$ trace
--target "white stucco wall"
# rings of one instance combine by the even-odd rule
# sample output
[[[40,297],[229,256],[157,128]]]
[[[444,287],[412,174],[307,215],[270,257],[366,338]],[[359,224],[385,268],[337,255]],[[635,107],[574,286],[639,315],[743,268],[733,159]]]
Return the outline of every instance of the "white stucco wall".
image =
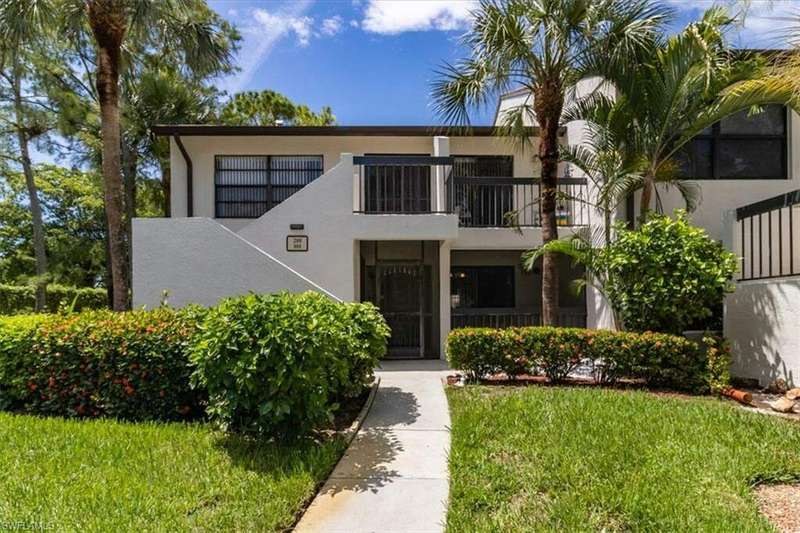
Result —
[[[353,213],[354,173],[351,156],[339,152],[348,150],[358,154],[384,153],[389,154],[405,153],[443,155],[510,155],[514,157],[514,175],[518,177],[539,176],[539,166],[535,159],[535,147],[519,148],[505,138],[456,136],[450,137],[276,136],[186,136],[181,138],[194,164],[194,214],[198,217],[214,217],[214,156],[235,154],[288,155],[318,154],[323,156],[325,174],[258,219],[220,219],[216,221],[298,273],[344,300],[357,300],[359,296],[359,241],[380,240],[415,240],[438,241],[444,249],[463,250],[523,250],[537,247],[541,242],[540,228],[526,228],[522,230],[459,228],[457,216],[440,214],[420,215],[366,215]],[[186,214],[186,166],[174,139],[172,143],[173,217]],[[308,235],[309,247],[308,252],[287,252],[286,239],[288,235]],[[589,294],[589,326],[604,325],[602,320],[592,318],[603,314],[593,295]],[[154,288],[148,292],[134,295],[137,301],[152,304],[160,295],[161,289]],[[186,280],[186,287],[195,282],[197,293],[206,291],[196,280]],[[150,264],[148,268],[158,270],[167,268],[167,264]],[[442,283],[439,291],[449,295],[449,283]],[[157,242],[163,238],[157,231],[148,235]],[[559,227],[560,233],[566,236],[573,228]],[[291,230],[290,225],[303,224],[303,230]],[[149,290],[139,283],[134,291]],[[438,189],[444,185],[437,180]],[[444,200],[443,189],[439,199]]]
[[[268,251],[283,262],[327,289],[343,300],[356,300],[358,279],[354,259],[358,252],[358,240],[442,240],[455,238],[459,229],[456,215],[362,215],[353,213],[354,168],[352,154],[341,154],[341,162],[312,183],[302,189],[258,219],[253,220],[237,231],[238,235],[262,249]],[[308,252],[288,252],[285,245],[287,235],[307,235],[309,241]],[[304,230],[290,230],[290,224],[303,224]]]
[[[734,293],[726,298],[724,327],[725,335],[731,342],[733,358],[732,373],[736,376],[757,379],[764,387],[777,378],[782,378],[794,386],[800,386],[800,277],[782,279],[739,282]]]
[[[790,114],[787,123],[787,165],[788,179],[770,179],[702,180],[693,181],[699,186],[701,193],[699,204],[690,217],[694,224],[704,228],[713,239],[725,241],[728,236],[724,219],[727,211],[800,188],[800,115],[793,111],[786,111]],[[685,204],[679,193],[673,189],[667,190],[659,187],[664,213],[671,213],[677,208],[685,208]],[[640,203],[640,193],[635,198],[636,213],[638,214]]]
[[[433,155],[435,136],[357,136],[346,135],[306,136],[182,136],[182,141],[193,163],[193,198],[194,216],[214,217],[214,159],[216,155],[321,155],[323,159],[323,168],[326,173],[339,163],[340,153],[351,153],[355,155],[374,154],[406,154]],[[538,165],[534,163],[535,151],[517,149],[509,139],[488,136],[474,137],[453,137],[449,139],[450,153],[454,155],[512,155],[514,159],[514,171],[516,176],[539,176]],[[171,138],[172,215],[176,217],[187,216],[186,165],[175,141]],[[249,223],[250,219],[219,219],[222,223],[235,231]]]
[[[293,292],[313,290],[332,296],[328,291],[292,270],[275,258],[244,240],[223,226],[209,218],[171,218],[133,219],[133,308],[159,306],[164,291],[168,292],[168,304],[179,307],[192,303],[213,305],[225,297],[257,292],[271,293],[286,290]]]

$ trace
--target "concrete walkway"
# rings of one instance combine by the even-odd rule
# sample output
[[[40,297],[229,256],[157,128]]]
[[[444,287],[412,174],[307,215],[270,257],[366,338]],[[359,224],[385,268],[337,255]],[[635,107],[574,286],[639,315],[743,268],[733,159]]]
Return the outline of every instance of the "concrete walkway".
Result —
[[[295,529],[300,532],[431,532],[444,530],[448,493],[449,411],[441,380],[448,372],[444,363],[439,361],[390,361],[382,363],[378,373],[382,380],[374,403],[360,431]]]

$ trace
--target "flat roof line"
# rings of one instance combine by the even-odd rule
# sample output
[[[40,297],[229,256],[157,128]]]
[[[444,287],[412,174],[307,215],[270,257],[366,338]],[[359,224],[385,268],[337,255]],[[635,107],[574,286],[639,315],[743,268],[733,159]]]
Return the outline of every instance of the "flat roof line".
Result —
[[[344,136],[428,136],[442,135],[456,137],[483,136],[497,136],[500,130],[493,126],[454,127],[438,126],[235,126],[204,124],[161,124],[152,126],[151,130],[155,135],[168,136],[172,135],[191,136]],[[530,135],[538,135],[539,127],[530,127]],[[564,134],[566,129],[561,127],[560,134]]]

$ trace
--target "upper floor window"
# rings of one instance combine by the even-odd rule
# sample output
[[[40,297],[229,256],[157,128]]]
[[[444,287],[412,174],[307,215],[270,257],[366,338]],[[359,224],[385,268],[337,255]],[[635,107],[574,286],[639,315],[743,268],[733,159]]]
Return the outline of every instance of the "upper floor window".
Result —
[[[787,115],[785,107],[778,105],[766,105],[759,114],[750,115],[748,111],[743,111],[726,118],[705,130],[689,143],[680,160],[682,176],[692,179],[787,179]]]
[[[257,218],[323,174],[323,156],[282,156],[215,156],[215,217],[220,218]]]

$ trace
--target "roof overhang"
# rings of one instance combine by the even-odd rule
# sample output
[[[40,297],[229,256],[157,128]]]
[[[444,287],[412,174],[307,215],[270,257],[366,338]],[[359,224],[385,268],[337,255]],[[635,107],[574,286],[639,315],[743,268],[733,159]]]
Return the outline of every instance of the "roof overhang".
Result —
[[[492,126],[456,127],[430,126],[233,126],[219,125],[177,124],[175,125],[158,125],[152,126],[151,130],[155,135],[164,136],[326,136],[346,136],[427,137],[440,135],[453,137],[488,136],[501,136],[501,130]],[[539,136],[539,127],[529,127],[530,136]],[[566,130],[562,127],[560,134],[564,134]]]

